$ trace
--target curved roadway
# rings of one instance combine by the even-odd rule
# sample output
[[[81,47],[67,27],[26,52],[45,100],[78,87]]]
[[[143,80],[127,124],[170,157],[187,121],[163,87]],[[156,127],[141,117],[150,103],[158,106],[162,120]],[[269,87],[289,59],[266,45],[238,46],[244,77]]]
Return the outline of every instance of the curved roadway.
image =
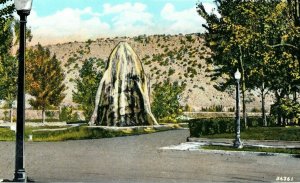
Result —
[[[271,157],[269,156],[225,155],[209,153],[202,153],[195,151],[183,151],[159,150],[160,147],[178,144],[185,141],[189,134],[187,130],[176,130],[151,134],[136,136],[102,139],[58,142],[30,142],[26,143],[26,171],[29,177],[38,182],[92,182],[115,183],[181,183],[216,182],[275,182],[277,177],[293,177],[294,181],[300,181],[300,159],[296,158],[277,156]],[[14,150],[15,146],[14,142],[0,142],[0,179],[12,179],[14,171]]]

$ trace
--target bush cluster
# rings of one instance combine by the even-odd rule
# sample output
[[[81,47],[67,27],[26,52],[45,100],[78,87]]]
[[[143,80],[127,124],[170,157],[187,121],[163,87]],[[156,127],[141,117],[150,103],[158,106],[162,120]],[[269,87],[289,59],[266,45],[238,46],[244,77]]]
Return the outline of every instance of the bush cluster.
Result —
[[[224,106],[220,105],[212,105],[214,106],[206,107],[202,107],[202,111],[207,112],[223,112],[224,110]]]
[[[298,124],[299,126],[300,116],[300,103],[296,101],[289,99],[282,99],[278,102],[277,102],[271,106],[271,115],[279,119],[283,125],[290,124]],[[279,125],[281,125],[280,122]]]
[[[234,118],[212,118],[208,119],[194,119],[189,121],[189,125],[190,133],[191,137],[200,137],[204,135],[210,135],[222,133],[233,133],[235,128],[234,127]]]
[[[211,118],[193,119],[188,121],[189,124],[190,134],[191,137],[200,137],[204,135],[210,135],[226,133],[235,133],[235,118],[226,118],[222,117],[224,118]],[[258,117],[248,117],[247,120],[248,126],[253,127],[262,126],[262,120]],[[244,127],[243,119],[241,119],[241,131],[245,130],[245,125]]]
[[[73,111],[72,107],[65,106],[63,107],[62,108],[59,116],[59,120],[62,121],[71,122],[76,121],[80,121],[80,118],[78,113],[73,113]]]

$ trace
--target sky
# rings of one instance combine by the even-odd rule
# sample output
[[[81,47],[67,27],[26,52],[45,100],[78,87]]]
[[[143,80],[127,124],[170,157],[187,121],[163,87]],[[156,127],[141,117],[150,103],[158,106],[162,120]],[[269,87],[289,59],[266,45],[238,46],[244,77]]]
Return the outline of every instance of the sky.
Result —
[[[40,43],[45,44],[61,43],[71,41],[82,41],[104,37],[128,36],[131,37],[144,34],[148,35],[159,34],[183,34],[200,32],[204,31],[202,24],[206,22],[196,13],[196,4],[200,1],[196,0],[128,0],[124,1],[120,0],[33,0],[33,5],[31,13],[28,18],[28,26],[32,29],[33,39],[32,44]],[[213,0],[200,0],[209,12],[213,11],[214,5]]]

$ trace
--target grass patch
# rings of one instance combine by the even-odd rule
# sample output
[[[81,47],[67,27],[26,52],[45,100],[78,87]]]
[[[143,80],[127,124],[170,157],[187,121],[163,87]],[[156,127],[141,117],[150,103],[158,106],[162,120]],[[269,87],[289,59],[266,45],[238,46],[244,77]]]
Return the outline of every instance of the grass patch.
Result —
[[[293,127],[253,127],[241,132],[241,139],[262,140],[273,140],[294,141],[300,141],[300,127],[295,126]],[[233,133],[221,133],[223,134],[205,135],[204,135],[200,137],[207,138],[231,138],[231,139],[235,138],[235,134]]]
[[[104,138],[108,138],[124,136],[138,135],[152,133],[161,131],[165,131],[167,129],[161,129],[161,130],[150,128],[134,128],[132,129],[130,128],[122,130],[111,130],[99,128],[95,127],[96,128],[90,128],[86,125],[82,125],[82,126],[75,127],[60,131],[46,131],[48,132],[43,131],[33,132],[33,141],[57,141],[74,140],[95,139]]]
[[[42,123],[42,119],[26,119],[25,122],[40,123]],[[59,122],[62,120],[51,118],[47,119],[44,120],[47,122]]]
[[[119,136],[122,134],[127,134],[123,132],[114,132],[97,128],[89,128],[86,126],[77,126],[79,127],[68,128],[70,129],[59,131],[45,131],[33,132],[33,141],[56,141],[75,140],[92,139],[103,138]]]
[[[15,137],[15,132],[13,131],[9,128],[1,128],[0,126],[0,141],[15,141],[16,135]],[[35,127],[30,127],[26,126],[25,131],[25,139],[26,141],[29,137],[29,135],[31,135],[35,133],[34,130],[43,129],[55,129],[66,128],[69,126],[51,126]],[[45,132],[43,133],[47,133],[49,132]]]
[[[106,138],[126,136],[145,134],[152,133],[174,129],[180,128],[180,125],[169,125],[159,128],[154,128],[150,127],[146,128],[129,128],[121,130],[115,130],[99,128],[95,127],[96,128],[91,128],[86,125],[80,125],[82,126],[72,127],[67,129],[63,129],[70,126],[53,126],[31,127],[25,127],[25,138],[26,142],[29,138],[29,135],[33,135],[33,141],[57,141],[76,140],[93,139]],[[15,133],[8,128],[0,128],[0,141],[15,141]],[[49,131],[35,131],[36,130],[40,130],[42,129],[49,129]],[[50,131],[52,129],[61,129],[63,130]]]
[[[212,145],[209,145],[200,147],[201,149],[212,150],[216,150],[233,151],[242,151],[257,152],[274,153],[280,153],[295,154],[300,155],[300,149],[290,149],[276,148],[272,148],[254,147],[250,146],[252,147],[246,146],[248,147],[244,147],[241,149],[236,148],[229,146],[224,146]]]
[[[0,128],[0,141],[11,141],[15,140],[15,133],[8,128]]]

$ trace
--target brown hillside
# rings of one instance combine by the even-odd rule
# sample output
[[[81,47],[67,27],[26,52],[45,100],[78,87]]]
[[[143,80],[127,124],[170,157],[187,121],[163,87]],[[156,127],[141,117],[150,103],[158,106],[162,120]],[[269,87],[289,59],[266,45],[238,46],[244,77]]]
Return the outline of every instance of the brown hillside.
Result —
[[[222,105],[225,107],[233,107],[235,104],[234,93],[219,92],[213,87],[214,83],[210,81],[210,78],[206,76],[207,65],[205,59],[210,57],[211,52],[204,44],[204,40],[199,36],[194,33],[189,35],[175,35],[173,36],[167,35],[140,36],[133,38],[124,37],[120,38],[103,38],[93,41],[89,40],[85,42],[72,42],[61,44],[47,46],[52,53],[56,54],[57,58],[61,61],[66,74],[65,83],[68,85],[67,96],[63,102],[64,104],[73,105],[72,98],[72,91],[76,89],[72,80],[78,78],[78,72],[85,59],[92,57],[99,58],[106,62],[112,50],[120,41],[127,41],[135,51],[144,64],[144,68],[148,76],[151,80],[151,84],[163,81],[168,78],[173,81],[185,82],[187,86],[181,101],[183,105],[187,104],[194,110],[199,111],[203,107],[207,107],[215,105]],[[250,110],[254,106],[259,107],[259,99],[254,95],[254,101],[248,105]]]

